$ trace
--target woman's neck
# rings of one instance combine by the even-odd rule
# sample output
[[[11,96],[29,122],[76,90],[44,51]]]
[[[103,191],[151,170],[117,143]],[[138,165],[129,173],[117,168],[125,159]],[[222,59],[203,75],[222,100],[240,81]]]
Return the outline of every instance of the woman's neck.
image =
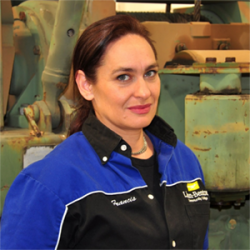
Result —
[[[145,151],[143,153],[132,155],[132,157],[142,159],[147,159],[153,155],[154,151],[153,145],[151,141],[144,131],[142,129],[137,131],[132,131],[131,133],[127,133],[123,135],[121,135],[124,140],[130,145],[132,152],[132,153],[141,151],[143,149],[144,145],[144,138],[142,137],[145,137],[147,143],[147,147]]]

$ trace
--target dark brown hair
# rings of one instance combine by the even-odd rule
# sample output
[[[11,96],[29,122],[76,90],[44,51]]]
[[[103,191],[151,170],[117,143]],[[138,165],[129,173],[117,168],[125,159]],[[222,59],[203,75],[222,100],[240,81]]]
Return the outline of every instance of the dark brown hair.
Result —
[[[73,74],[74,80],[75,82],[75,75],[78,70],[81,70],[85,73],[86,79],[92,83],[96,83],[96,72],[97,68],[101,65],[101,62],[107,47],[111,43],[128,34],[135,34],[145,38],[150,45],[157,59],[157,56],[155,48],[152,41],[149,37],[149,33],[146,29],[138,20],[133,17],[126,15],[115,15],[101,20],[94,23],[87,27],[82,34],[78,40],[74,50],[72,62]],[[75,118],[72,123],[70,128],[69,135],[81,130],[83,124],[85,120],[88,116],[89,112],[92,108],[91,102],[84,99],[80,94],[76,82],[74,85],[75,101],[78,103],[76,111]]]

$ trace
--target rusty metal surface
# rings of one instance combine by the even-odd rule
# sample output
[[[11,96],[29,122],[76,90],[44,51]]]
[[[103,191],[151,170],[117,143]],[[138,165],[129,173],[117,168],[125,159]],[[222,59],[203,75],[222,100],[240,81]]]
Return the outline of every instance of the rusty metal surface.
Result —
[[[218,192],[240,192],[250,190],[250,174],[249,169],[250,165],[249,146],[250,138],[249,123],[250,95],[187,95],[185,101],[185,142],[187,146],[191,148],[198,158],[201,164],[204,174],[206,182],[206,186],[208,190]]]
[[[36,123],[35,118],[36,114],[35,116],[35,111],[32,105],[30,105],[26,108],[24,108],[24,113],[29,122],[29,123],[33,130],[35,135],[38,137],[41,137],[42,135],[42,133]]]
[[[38,126],[40,131],[45,132],[52,132],[52,120],[50,111],[48,107],[44,101],[38,101],[31,105],[34,109],[36,105],[38,108],[39,119],[37,121],[37,126]]]
[[[3,95],[4,97],[3,90],[3,69],[2,52],[2,26],[0,22],[0,131],[3,130],[4,126],[4,106]],[[1,14],[2,8],[1,2],[0,4],[0,20],[2,20]]]
[[[13,21],[14,23],[10,0],[6,0],[8,1],[1,1],[1,24],[0,22],[1,28],[1,59],[2,57],[1,64],[2,69],[1,87],[1,91],[3,95],[1,101],[1,116],[4,116],[6,114],[8,99],[8,97],[10,86],[12,71],[14,60],[14,53],[13,28]],[[1,124],[1,127],[3,127],[3,124]]]
[[[209,233],[209,250],[222,249],[250,249],[250,236],[249,238],[250,228],[249,212],[250,206],[249,199],[239,207],[229,206],[222,209],[213,206],[210,210]]]
[[[43,100],[49,108],[51,115],[52,128],[57,128],[60,122],[60,111],[58,101],[59,96],[60,96],[67,85],[69,80],[70,68],[71,62],[71,58],[73,51],[75,45],[80,33],[79,31],[83,12],[87,1],[79,1],[59,1],[55,18],[55,21],[51,38],[49,50],[49,54],[46,63],[46,65],[42,74],[43,93]],[[74,18],[72,18],[72,13],[74,13]],[[71,32],[68,32],[70,28]]]
[[[200,93],[207,94],[235,94],[240,94],[242,90],[241,85],[241,74],[201,74],[200,77]]]
[[[69,103],[65,100],[59,100],[59,107],[60,105],[61,114],[63,118],[61,121],[60,125],[58,129],[59,129],[65,133],[68,134],[70,127],[70,125],[73,119],[73,113],[74,109],[70,107]]]
[[[10,0],[0,1],[0,56],[1,60],[0,65],[1,69],[0,70],[0,94],[1,92],[0,101],[0,130],[4,129],[4,116],[5,116],[8,104],[8,99],[10,87],[11,77],[14,58],[14,54],[13,33],[13,17]]]
[[[0,184],[1,182],[1,196],[0,213],[1,215],[3,205],[5,198],[10,186],[15,178],[23,168],[23,157],[27,149],[32,147],[39,146],[53,146],[57,145],[63,141],[66,137],[65,133],[58,134],[47,132],[41,137],[37,137],[30,134],[30,129],[17,129],[5,128],[0,134],[1,152],[0,150],[1,179]]]
[[[7,126],[23,128],[28,128],[29,125],[25,116],[18,111],[22,108],[24,104],[30,104],[43,98],[43,91],[41,81],[41,76],[48,53],[48,49],[51,38],[51,33],[54,22],[54,16],[57,9],[57,3],[53,1],[26,1],[20,5],[12,8],[15,22],[13,27],[14,31],[15,54],[15,58],[13,71],[13,75],[11,80],[10,95],[15,96],[15,103],[10,108],[7,113]]]
[[[178,65],[179,64],[173,65],[169,65],[165,68],[159,71],[159,74],[164,74],[162,73],[169,74],[227,74],[234,73],[232,74],[243,73],[250,73],[250,63],[242,63],[227,62],[223,63],[194,63],[190,66]]]
[[[250,50],[242,50],[238,51],[234,50],[218,50],[214,51],[206,50],[202,51],[198,50],[182,50],[177,53],[171,62],[169,62],[165,65],[165,69],[160,71],[160,73],[177,74],[201,74],[201,77],[206,78],[202,75],[207,75],[208,78],[222,78],[218,74],[228,74],[227,78],[232,78],[229,74],[233,75],[243,73],[250,73]],[[236,87],[240,90],[239,86]],[[225,85],[227,83],[222,83]],[[214,79],[216,83],[216,79]],[[208,75],[211,74],[211,76]]]
[[[220,63],[230,62],[243,63],[249,63],[250,61],[250,50],[233,50],[219,49],[218,47],[222,45],[222,44],[227,42],[222,42],[220,38],[219,42],[217,39],[212,41],[214,42],[212,43],[218,44],[215,46],[218,46],[216,50],[192,50],[190,49],[181,51],[175,54],[175,55],[172,60],[172,62],[174,62],[189,60],[194,62],[195,63],[205,63],[209,62]],[[209,58],[213,58],[213,60],[208,60]],[[169,65],[171,62],[168,63]]]

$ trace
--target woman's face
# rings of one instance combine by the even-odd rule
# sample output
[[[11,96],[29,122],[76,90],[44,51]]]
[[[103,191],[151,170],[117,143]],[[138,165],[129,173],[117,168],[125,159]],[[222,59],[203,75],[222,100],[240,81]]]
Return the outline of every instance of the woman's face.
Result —
[[[97,80],[95,84],[90,84],[89,88],[90,94],[87,98],[92,101],[96,116],[102,123],[118,134],[122,134],[129,131],[140,129],[149,125],[156,113],[160,89],[160,80],[157,72],[158,67],[153,50],[147,41],[139,35],[129,34],[108,45],[101,64],[97,71]]]

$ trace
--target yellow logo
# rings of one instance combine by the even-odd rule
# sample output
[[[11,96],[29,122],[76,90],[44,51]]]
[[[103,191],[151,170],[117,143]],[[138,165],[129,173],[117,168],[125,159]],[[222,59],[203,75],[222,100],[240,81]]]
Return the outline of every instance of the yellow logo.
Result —
[[[187,187],[188,191],[192,191],[196,190],[200,188],[198,183],[196,180],[195,182],[189,183],[187,183]]]

